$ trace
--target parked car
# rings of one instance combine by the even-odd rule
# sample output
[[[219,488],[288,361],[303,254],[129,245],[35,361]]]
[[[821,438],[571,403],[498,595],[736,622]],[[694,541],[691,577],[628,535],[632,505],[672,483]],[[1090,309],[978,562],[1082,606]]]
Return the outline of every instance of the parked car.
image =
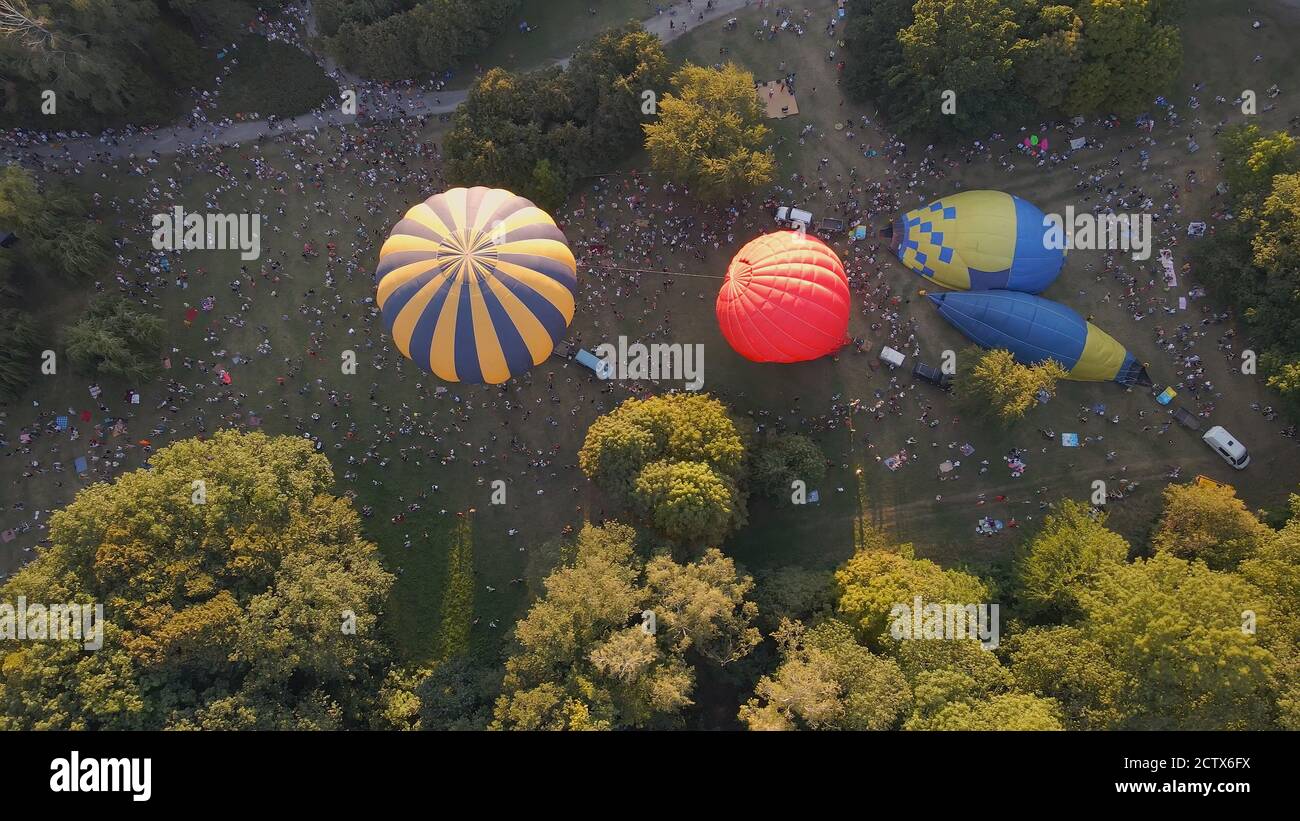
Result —
[[[823,218],[817,222],[817,233],[823,236],[830,237],[844,232],[845,228],[845,224],[843,220],[832,218]]]
[[[1222,426],[1213,426],[1202,436],[1203,440],[1220,455],[1235,469],[1240,470],[1246,468],[1250,462],[1250,456],[1245,446],[1237,440]]]
[[[1194,431],[1200,429],[1200,422],[1198,417],[1183,407],[1179,407],[1173,413],[1174,419],[1182,426]]]
[[[810,212],[790,206],[781,206],[776,209],[775,220],[779,225],[794,230],[807,231],[813,224],[813,217]]]
[[[914,365],[912,371],[913,377],[934,385],[944,390],[951,390],[952,376],[918,360]]]

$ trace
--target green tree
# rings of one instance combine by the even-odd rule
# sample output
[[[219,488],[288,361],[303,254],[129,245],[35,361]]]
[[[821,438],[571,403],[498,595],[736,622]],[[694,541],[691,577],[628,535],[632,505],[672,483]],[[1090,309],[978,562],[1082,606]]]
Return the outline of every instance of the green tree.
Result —
[[[667,63],[660,40],[633,22],[604,32],[580,46],[567,68],[553,67],[525,74],[513,74],[500,68],[487,71],[471,88],[465,103],[457,109],[453,128],[444,142],[449,178],[461,184],[493,185],[518,191],[552,207],[559,207],[578,178],[606,172],[640,146],[640,125],[646,118],[641,109],[643,91],[661,88],[666,83]]]
[[[645,575],[651,597],[657,602],[656,613],[657,628],[679,654],[691,652],[720,666],[745,658],[761,639],[758,630],[751,625],[757,614],[757,606],[747,598],[755,586],[751,577],[738,575],[733,561],[715,548],[709,548],[697,562],[678,564],[663,556],[656,557],[647,564]]]
[[[1060,729],[1059,707],[1054,701],[1014,690],[1012,675],[993,652],[972,639],[906,639],[893,642],[889,648],[912,687],[914,707],[903,728],[911,730],[978,730],[1001,729],[1036,730]]]
[[[1300,189],[1300,172],[1276,175],[1272,178],[1270,191],[1258,213],[1259,226],[1252,243],[1254,265],[1266,270],[1300,269]]]
[[[154,3],[133,0],[59,0],[34,4],[25,0],[0,0],[0,76],[15,77],[33,87],[55,90],[57,97],[72,101],[97,112],[124,111],[136,98],[133,88],[140,75],[135,65],[135,53],[140,50],[159,11]]]
[[[1032,628],[1011,638],[1007,646],[1011,672],[1017,689],[1052,698],[1060,705],[1067,729],[1104,730],[1123,726],[1126,719],[1126,690],[1133,685],[1131,680],[1108,660],[1104,647],[1089,638],[1083,629],[1070,626]]]
[[[588,155],[582,169],[586,173],[603,173],[642,147],[642,125],[653,117],[646,110],[645,91],[661,92],[667,85],[670,73],[669,62],[659,37],[645,30],[639,23],[630,22],[625,25],[607,30],[578,48],[565,72],[572,89],[572,99],[577,108],[577,119],[584,123],[588,137],[583,144]]]
[[[758,638],[748,623],[754,608],[742,598],[753,582],[736,576],[731,562],[712,550],[697,564],[680,566],[660,557],[644,568],[634,551],[635,531],[615,522],[602,527],[586,526],[577,536],[574,561],[553,571],[544,581],[545,594],[515,627],[514,646],[506,664],[502,692],[495,703],[493,729],[559,730],[680,727],[683,710],[692,704],[695,675],[690,658],[725,664],[746,654]]]
[[[762,122],[764,114],[757,98],[753,76],[730,62],[718,70],[688,63],[673,75],[672,83],[676,93],[665,93],[658,102],[659,120],[644,125],[646,149],[655,172],[693,189],[697,195],[714,201],[744,195],[770,182],[775,168],[774,156],[767,144],[771,132]]]
[[[1300,325],[1300,260],[1290,233],[1296,225],[1297,199],[1300,195],[1300,151],[1294,138],[1284,132],[1264,133],[1255,125],[1228,128],[1219,139],[1224,177],[1229,186],[1229,207],[1237,217],[1193,249],[1193,262],[1217,297],[1234,306],[1250,328],[1252,348],[1260,353],[1260,372],[1286,401],[1284,408],[1294,417],[1300,418]]]
[[[326,47],[343,65],[367,77],[385,80],[404,79],[431,72],[439,74],[483,50],[518,7],[518,0],[426,0],[416,3],[381,0],[369,8],[343,9],[336,3],[328,4],[321,30],[334,33],[326,38]]]
[[[1017,692],[1007,692],[981,700],[948,701],[931,714],[914,716],[905,727],[910,730],[951,731],[1046,731],[1063,729],[1059,707],[1053,699]]]
[[[1051,622],[1071,621],[1081,614],[1077,591],[1087,588],[1106,565],[1127,561],[1130,546],[1123,537],[1105,527],[1106,515],[1085,504],[1065,499],[1046,516],[1042,527],[1025,545],[1015,565],[1017,591],[1028,616],[1036,620]]]
[[[636,511],[660,533],[677,542],[698,545],[718,543],[731,531],[744,523],[744,509],[737,506],[739,495],[734,484],[705,462],[659,461],[648,464],[638,473],[635,486]]]
[[[589,428],[577,462],[584,473],[601,488],[654,524],[664,535],[689,542],[707,542],[721,538],[728,529],[744,524],[746,498],[741,486],[746,457],[745,443],[723,404],[706,394],[684,393],[652,397],[645,400],[629,399],[598,419]]]
[[[88,374],[123,378],[132,381],[147,381],[160,370],[162,345],[162,319],[145,311],[126,298],[114,295],[102,295],[92,300],[83,317],[67,327],[65,343],[68,356],[74,365]]]
[[[911,127],[941,128],[950,119],[952,128],[963,133],[983,132],[995,117],[1013,113],[1010,109],[1021,97],[1011,92],[1016,70],[1011,49],[1016,44],[1019,28],[1014,10],[1003,0],[915,0],[912,24],[896,33],[902,48],[902,66],[920,86],[923,105],[906,124]],[[947,91],[955,93],[956,111],[949,115],[942,112],[940,104]]]
[[[1133,729],[1249,729],[1269,726],[1275,701],[1271,680],[1274,657],[1242,628],[1243,612],[1264,610],[1261,593],[1238,575],[1216,572],[1199,562],[1188,562],[1166,553],[1157,553],[1154,558],[1111,567],[1099,576],[1093,588],[1078,594],[1085,614],[1079,630],[1104,650],[1105,658],[1134,684],[1126,689],[1124,711],[1131,716],[1126,726]]]
[[[109,242],[101,226],[87,218],[85,199],[63,185],[52,185],[43,192],[38,188],[36,179],[30,172],[15,164],[0,169],[0,223],[12,228],[21,240],[14,251],[32,276],[45,273],[69,279],[83,279],[100,271],[108,259]]]
[[[1286,360],[1286,354],[1276,351],[1267,351],[1261,356],[1259,364],[1261,373],[1266,374],[1266,384],[1277,392],[1286,402],[1285,406],[1293,416],[1300,407],[1300,359]]]
[[[83,489],[72,503],[51,517],[48,546],[0,590],[0,600],[102,603],[106,628],[102,650],[86,653],[79,641],[22,642],[0,639],[0,727],[11,729],[334,729],[369,726],[389,663],[377,624],[394,578],[379,565],[375,546],[361,538],[361,521],[346,500],[330,495],[335,481],[328,460],[303,439],[219,431],[208,440],[184,439],[153,454],[151,466]],[[196,482],[202,481],[203,504],[195,504]],[[355,630],[341,629],[345,612]]]
[[[1253,211],[1257,208],[1271,189],[1275,176],[1295,172],[1300,159],[1300,147],[1294,137],[1282,131],[1265,134],[1256,124],[1242,125],[1227,128],[1219,138],[1223,161],[1223,174],[1237,203]]]
[[[781,663],[773,675],[761,677],[755,688],[755,696],[740,708],[740,720],[753,730],[827,729],[834,730],[884,730],[893,728],[911,708],[911,689],[895,661],[874,654],[854,641],[852,628],[839,621],[828,620],[806,630],[801,623],[784,620],[775,635],[781,654]]]
[[[755,491],[767,497],[782,501],[791,499],[792,483],[796,480],[802,480],[808,488],[814,487],[825,477],[827,468],[825,455],[814,441],[803,435],[791,433],[778,433],[764,440],[756,449],[751,468],[751,484]]]
[[[921,101],[922,89],[916,79],[908,73],[903,60],[903,49],[897,38],[898,32],[912,24],[914,0],[849,0],[844,31],[845,47],[844,87],[847,94],[858,102],[874,101],[882,112],[893,121],[902,122],[933,101]]]
[[[1064,369],[1056,360],[1049,359],[1040,364],[1029,366],[1019,364],[1009,350],[999,349],[983,351],[968,349],[962,357],[965,362],[976,362],[969,372],[954,382],[955,395],[966,412],[991,419],[1003,425],[1008,425],[1024,417],[1037,403],[1037,397],[1040,392],[1054,393],[1057,381],[1067,376]]]
[[[1252,556],[1274,533],[1251,513],[1230,486],[1193,483],[1167,485],[1164,491],[1164,509],[1152,539],[1153,550],[1187,559],[1200,559],[1214,570],[1234,569],[1242,560]]]
[[[313,4],[313,9],[316,15],[318,29],[323,35],[334,36],[344,23],[368,24],[402,12],[411,7],[413,0],[317,0]]]
[[[9,402],[18,398],[38,373],[39,365],[38,355],[40,350],[37,327],[29,314],[11,308],[0,308],[0,402]]]
[[[1029,97],[1039,111],[1059,111],[1064,108],[1071,84],[1079,73],[1083,60],[1081,47],[1083,23],[1076,11],[1067,4],[1042,6],[1038,15],[1021,27],[1020,37],[1010,50],[1015,72],[1014,87]]]
[[[542,210],[555,211],[562,207],[572,187],[572,181],[564,179],[560,174],[556,172],[548,159],[542,157],[534,166],[530,186],[524,191]]]
[[[1275,536],[1261,544],[1253,556],[1243,561],[1239,568],[1241,575],[1259,590],[1266,603],[1264,609],[1256,613],[1257,639],[1274,655],[1276,662],[1278,725],[1285,729],[1300,729],[1300,613],[1294,604],[1300,600],[1300,496],[1290,496],[1290,518]]]
[[[499,669],[476,661],[463,654],[440,662],[434,668],[417,686],[416,691],[419,701],[420,730],[485,730],[492,719],[493,705],[499,693],[501,674]]]
[[[908,639],[892,641],[886,646],[889,655],[897,661],[906,678],[913,684],[919,711],[930,711],[948,700],[983,697],[1008,690],[1013,682],[1011,674],[1001,663],[997,655],[978,641],[967,638],[953,639]]]
[[[810,622],[820,615],[832,613],[836,599],[836,588],[833,571],[793,565],[755,570],[755,588],[753,598],[758,606],[760,626],[767,631],[775,630],[783,619]]]
[[[927,604],[975,604],[989,601],[988,588],[980,579],[961,571],[945,569],[927,559],[915,559],[910,543],[891,550],[869,548],[857,551],[835,574],[839,594],[837,610],[857,631],[861,638],[873,646],[889,645],[888,636],[895,606],[902,605],[912,608],[918,595]],[[913,644],[918,642],[906,641],[902,644]]]
[[[857,100],[870,99],[898,129],[979,134],[1031,117],[1042,119],[1063,113],[1113,112],[1135,113],[1168,89],[1180,70],[1182,57],[1178,26],[1183,4],[1173,0],[853,0],[845,30],[845,90]]]
[[[1076,5],[1083,24],[1082,46],[1084,69],[1070,96],[1069,105],[1074,111],[1113,111],[1127,115],[1144,111],[1154,97],[1171,87],[1182,66],[1182,47],[1177,21],[1181,13],[1181,3],[1164,0],[1087,0]]]

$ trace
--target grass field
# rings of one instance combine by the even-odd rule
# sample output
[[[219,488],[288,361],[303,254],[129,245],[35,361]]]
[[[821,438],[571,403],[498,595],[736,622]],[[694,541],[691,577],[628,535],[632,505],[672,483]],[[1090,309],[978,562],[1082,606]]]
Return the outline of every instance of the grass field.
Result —
[[[338,93],[337,84],[325,75],[312,56],[291,44],[269,41],[257,36],[244,37],[235,55],[240,62],[223,85],[216,110],[223,116],[261,119],[269,116],[292,117],[313,109]]]
[[[236,172],[233,181],[218,181],[189,160],[165,159],[148,178],[133,173],[129,163],[73,178],[80,186],[104,194],[103,219],[134,255],[146,240],[141,197],[175,179],[175,202],[191,210],[260,211],[269,224],[263,231],[283,267],[278,285],[257,278],[245,311],[227,284],[239,276],[237,258],[217,252],[188,252],[174,263],[190,270],[192,286],[158,293],[174,363],[186,357],[227,364],[236,352],[252,359],[231,369],[244,403],[193,401],[174,417],[155,409],[164,396],[158,387],[101,383],[113,404],[127,386],[145,394],[126,439],[171,440],[149,434],[160,415],[177,425],[202,413],[209,432],[248,408],[260,412],[267,432],[319,436],[339,478],[339,488],[375,510],[366,528],[399,578],[387,621],[407,658],[428,658],[465,648],[491,657],[562,554],[561,528],[612,513],[573,466],[584,432],[596,414],[627,394],[626,385],[604,395],[583,370],[554,357],[525,380],[505,388],[457,387],[435,395],[435,380],[382,353],[382,324],[367,315],[378,242],[409,204],[435,193],[413,179],[366,178],[357,168],[324,168],[315,187],[303,151],[283,141],[255,149],[271,173],[245,178],[253,146],[232,147],[220,156]],[[1145,393],[1107,384],[1063,383],[1059,396],[1014,431],[997,431],[955,418],[950,399],[924,386],[917,389],[945,422],[933,431],[917,422],[918,405],[876,423],[867,413],[855,418],[855,433],[841,427],[817,436],[834,467],[821,487],[820,505],[779,509],[755,499],[749,526],[725,546],[749,570],[790,565],[830,568],[851,554],[861,522],[877,523],[943,563],[997,574],[1016,543],[1016,530],[988,540],[971,532],[985,512],[1036,523],[1039,499],[1087,496],[1094,479],[1107,479],[1121,463],[1141,486],[1134,496],[1112,506],[1112,525],[1136,540],[1150,528],[1169,465],[1234,483],[1253,507],[1277,506],[1300,478],[1293,444],[1248,406],[1271,401],[1255,380],[1234,373],[1213,354],[1214,325],[1198,347],[1223,395],[1214,416],[1251,446],[1256,463],[1237,475],[1191,434],[1175,427],[1162,437],[1140,433],[1137,411],[1159,409]],[[818,158],[829,158],[828,172],[876,179],[895,170],[880,158],[869,159],[832,128],[835,122],[873,112],[841,102],[821,25],[835,4],[816,0],[808,35],[760,42],[752,33],[763,11],[744,10],[734,33],[711,22],[670,45],[671,57],[714,64],[721,48],[762,80],[798,71],[801,115],[775,124],[782,187],[798,172],[815,182]],[[721,340],[712,314],[716,280],[680,280],[667,297],[674,342],[704,344],[706,389],[728,400],[739,415],[798,429],[800,417],[826,414],[834,397],[872,402],[889,377],[867,365],[882,343],[856,309],[849,333],[868,339],[868,351],[795,366],[758,365],[741,360]],[[1257,89],[1300,76],[1296,20],[1280,7],[1249,13],[1227,0],[1193,1],[1185,38],[1187,70],[1171,100],[1183,102],[1193,83],[1205,80],[1201,101]],[[1175,381],[1169,359],[1154,346],[1152,323],[1194,321],[1193,314],[1135,322],[1102,294],[1119,288],[1100,274],[1100,254],[1078,253],[1046,295],[1088,314],[1151,365],[1155,380]],[[508,34],[484,64],[533,65],[547,52],[563,52],[606,23],[646,13],[644,0],[600,3],[594,19],[584,13],[589,1],[540,4],[523,17],[541,29],[530,35]],[[945,183],[1006,189],[1052,212],[1078,200],[1070,170],[964,165]],[[21,458],[0,460],[1,528],[68,501],[80,484],[70,469],[21,480]],[[1179,181],[1188,167],[1210,182],[1182,196],[1182,220],[1208,214],[1214,167],[1210,115],[1203,106],[1199,155],[1186,155],[1181,134],[1161,129],[1150,167]],[[963,348],[963,340],[916,295],[917,280],[895,263],[883,262],[902,313],[915,319],[922,358],[935,365],[941,350]],[[89,408],[85,378],[61,369],[7,411],[11,438],[40,409]],[[613,332],[644,340],[653,322],[613,316],[618,305],[584,299],[572,330],[588,342]],[[669,255],[670,267],[719,275],[738,246],[770,225],[770,215],[755,207],[738,222],[735,243],[710,250],[702,261],[689,254]],[[75,316],[88,296],[51,285],[31,299],[51,322]],[[85,444],[47,436],[23,459],[70,464]],[[1068,452],[1036,435],[1039,426],[1106,437],[1105,444]],[[1081,165],[1106,163],[1135,134],[1127,127],[1113,132],[1086,131],[1106,147],[1078,158]],[[954,456],[952,441],[976,446],[957,483],[935,481],[937,463]],[[333,265],[334,288],[325,284],[324,243],[333,238],[345,258],[363,241],[355,274]],[[0,572],[14,569],[41,534],[34,532],[0,548]],[[892,474],[876,460],[903,447],[908,436],[917,438],[916,462]],[[1012,481],[1000,456],[1013,446],[1029,449],[1027,476]],[[1283,128],[1298,106],[1284,94],[1276,111],[1257,116],[1262,128]],[[1124,423],[1075,422],[1079,408],[1100,401]],[[182,322],[185,306],[214,294],[218,307],[190,328]],[[356,348],[362,364],[356,376],[342,377],[336,363],[343,348]],[[401,148],[404,134],[397,124],[378,128],[370,139]],[[215,396],[212,374],[193,370],[176,377]],[[509,504],[489,506],[489,484],[496,478],[508,480]],[[206,323],[227,315],[243,320],[208,342]],[[278,388],[286,357],[301,361],[301,375]],[[976,507],[979,494],[1008,494],[1011,505]],[[948,190],[928,183],[915,187],[916,204]],[[572,241],[590,224],[560,214]],[[816,210],[830,207],[810,188],[797,194]],[[323,256],[304,260],[298,249],[310,239]],[[337,137],[323,132],[317,143],[328,158]],[[321,390],[353,394],[333,408]],[[628,212],[610,210],[600,216],[625,226]],[[874,128],[864,139],[879,150],[886,137]],[[128,448],[124,465],[139,465],[144,453]],[[441,131],[432,126],[417,138],[441,142]],[[855,259],[849,244],[833,242],[846,261]],[[968,468],[982,459],[991,461],[983,477]],[[303,395],[298,389],[318,378],[321,389]],[[807,123],[815,128],[802,146],[797,134]],[[422,509],[393,522],[417,498]],[[1269,24],[1257,33],[1248,26],[1255,16]],[[1114,466],[1104,462],[1105,450],[1119,451]],[[272,353],[253,355],[265,339]],[[27,512],[8,509],[21,499]]]
[[[474,61],[481,67],[501,67],[512,71],[529,70],[570,55],[579,45],[605,29],[633,20],[642,20],[656,13],[656,7],[672,5],[667,0],[534,0],[524,0],[515,19],[507,21],[497,41]],[[453,87],[467,86],[473,77],[463,71],[453,83]],[[520,29],[520,23],[526,23],[534,30],[525,32]],[[677,5],[684,7],[684,0],[678,0]]]

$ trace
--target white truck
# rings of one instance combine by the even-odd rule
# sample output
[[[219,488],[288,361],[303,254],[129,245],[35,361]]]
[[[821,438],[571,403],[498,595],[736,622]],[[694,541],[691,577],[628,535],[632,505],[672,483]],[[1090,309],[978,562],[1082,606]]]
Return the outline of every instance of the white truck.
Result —
[[[806,232],[813,226],[813,216],[810,212],[790,206],[781,206],[776,209],[775,220],[779,225],[794,230]]]

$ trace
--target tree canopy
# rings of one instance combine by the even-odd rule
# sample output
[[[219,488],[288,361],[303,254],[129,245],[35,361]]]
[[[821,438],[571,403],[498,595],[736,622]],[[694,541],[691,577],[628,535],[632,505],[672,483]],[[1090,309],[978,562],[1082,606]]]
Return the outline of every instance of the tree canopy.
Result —
[[[827,620],[811,628],[785,620],[775,634],[781,654],[781,662],[774,674],[761,678],[755,688],[755,697],[742,706],[739,718],[752,730],[812,729],[817,730],[884,730],[894,728],[911,707],[910,686],[894,660],[875,655],[855,641],[851,627],[835,620]]]
[[[1222,570],[1235,568],[1241,561],[1254,555],[1267,540],[1273,537],[1273,531],[1257,519],[1229,486],[1192,483],[1168,485],[1164,490],[1164,509],[1152,539],[1152,549],[1183,558],[1203,560],[1211,569]]]
[[[76,367],[93,376],[116,377],[133,381],[148,380],[161,369],[163,327],[161,319],[122,296],[101,294],[93,299],[82,317],[67,327],[65,343],[68,356]]]
[[[646,148],[654,171],[691,189],[699,196],[716,201],[747,194],[771,181],[775,167],[774,155],[767,144],[771,132],[763,123],[764,114],[757,98],[753,75],[731,63],[718,68],[703,67],[687,63],[672,76],[673,92],[664,94],[658,102],[658,119],[644,126]]]
[[[756,609],[744,598],[753,585],[749,578],[738,574],[732,562],[713,548],[695,563],[680,565],[661,555],[645,563],[635,554],[636,531],[625,525],[610,523],[600,527],[587,525],[577,534],[575,560],[553,571],[544,581],[545,593],[514,628],[514,648],[507,660],[505,678],[494,711],[493,729],[568,730],[675,727],[681,724],[683,711],[693,703],[697,664],[724,665],[747,655],[760,639],[750,623]]]
[[[1080,615],[1078,592],[1089,587],[1108,565],[1126,561],[1131,547],[1123,537],[1105,527],[1106,515],[1088,505],[1072,500],[1063,500],[1045,517],[1042,527],[1025,545],[1016,562],[1016,580],[1022,604],[1030,617],[1053,622],[1070,621]]]
[[[777,433],[759,443],[752,460],[751,475],[751,484],[755,492],[779,501],[788,502],[791,498],[793,481],[803,481],[808,489],[812,489],[825,477],[827,468],[825,455],[815,442],[807,437],[796,433]]]
[[[327,49],[346,67],[366,77],[381,80],[399,80],[430,73],[440,74],[483,50],[519,7],[519,0],[424,0],[420,2],[405,0],[330,0],[322,4],[320,25]]]
[[[943,568],[929,560],[915,558],[910,543],[883,549],[872,547],[859,550],[835,572],[839,595],[837,610],[856,631],[861,639],[876,646],[887,645],[892,608],[897,604],[911,605],[918,595],[926,603],[976,604],[989,601],[988,588],[982,580],[962,571]]]
[[[151,466],[83,489],[72,503],[51,517],[49,546],[0,589],[5,601],[102,603],[106,624],[102,649],[87,653],[78,641],[0,642],[0,726],[15,729],[336,729],[370,726],[375,713],[373,697],[387,673],[387,651],[378,634],[379,616],[394,578],[379,565],[375,546],[360,537],[360,520],[347,500],[331,495],[334,479],[328,460],[302,439],[220,431],[209,440],[185,439],[152,455]]]
[[[659,39],[634,22],[606,31],[579,48],[566,68],[554,67],[520,75],[496,67],[486,72],[471,88],[465,103],[458,108],[445,144],[449,177],[454,183],[498,186],[526,195],[545,208],[559,208],[580,177],[606,172],[640,146],[643,93],[662,88],[668,77],[668,64]]]
[[[1178,23],[1183,12],[1181,0],[1056,0],[1046,3],[1011,0],[855,0],[847,16],[845,90],[860,100],[871,99],[899,129],[977,135],[1018,120],[1077,114],[1138,113],[1175,81],[1181,66],[1182,50]]]
[[[591,424],[579,454],[579,466],[594,482],[670,538],[687,543],[713,544],[746,521],[746,497],[742,487],[746,460],[746,446],[723,404],[706,394],[683,394],[662,395],[643,400],[629,399]]]
[[[1259,354],[1259,372],[1271,387],[1280,393],[1292,418],[1300,411],[1300,311],[1296,295],[1300,290],[1300,258],[1294,232],[1300,221],[1300,152],[1295,139],[1285,132],[1265,133],[1255,125],[1240,125],[1225,130],[1220,138],[1224,175],[1229,187],[1229,206],[1236,219],[1226,222],[1193,249],[1193,262],[1214,294],[1237,310],[1250,330],[1252,347]]]
[[[954,394],[966,412],[986,418],[1005,426],[1021,419],[1033,408],[1037,406],[1039,393],[1054,394],[1057,381],[1067,376],[1064,368],[1052,358],[1031,367],[1016,362],[1011,352],[1004,349],[982,350],[970,347],[963,355],[963,362],[975,363],[954,382]]]

